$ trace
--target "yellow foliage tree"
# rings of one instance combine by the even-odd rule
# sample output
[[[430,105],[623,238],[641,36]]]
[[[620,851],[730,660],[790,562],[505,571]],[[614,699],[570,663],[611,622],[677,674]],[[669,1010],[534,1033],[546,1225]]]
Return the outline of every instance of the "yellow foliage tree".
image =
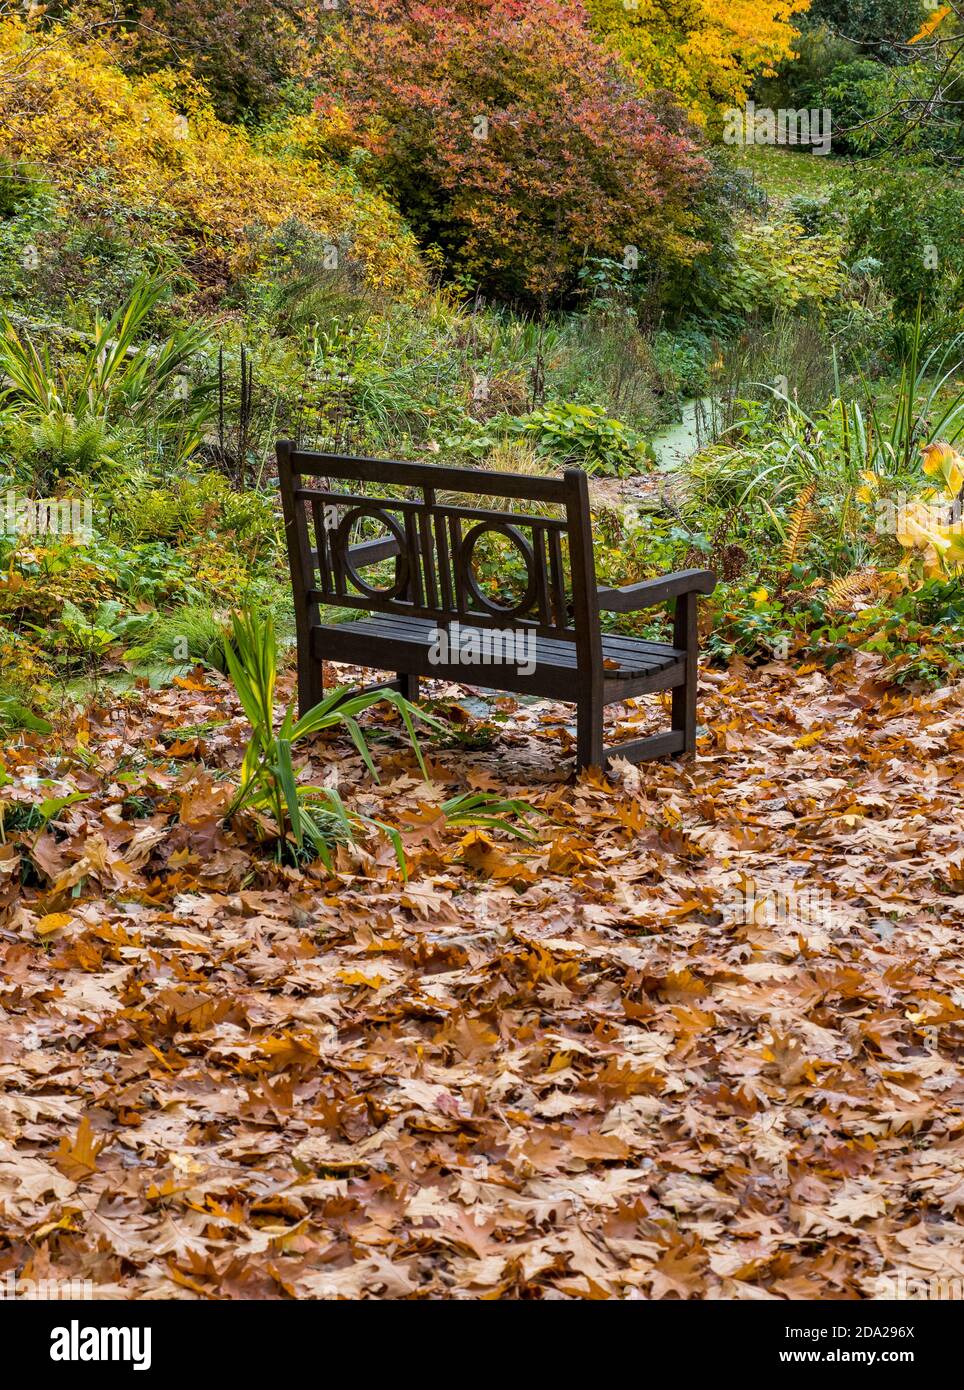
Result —
[[[697,121],[703,122],[721,105],[743,103],[755,74],[771,74],[792,52],[796,34],[791,17],[809,8],[810,0],[586,0],[592,26],[602,39],[621,53],[644,87],[669,89]]]
[[[221,123],[212,113],[205,89],[186,73],[163,72],[140,78],[127,76],[119,67],[120,45],[134,37],[101,38],[65,27],[42,31],[16,18],[0,19],[0,157],[17,166],[38,167],[77,211],[104,212],[121,202],[126,208],[167,215],[174,232],[227,261],[235,271],[251,264],[254,230],[270,230],[293,218],[364,263],[369,283],[405,292],[427,283],[415,241],[385,197],[361,187],[350,171],[325,167],[311,158],[302,127],[313,131],[315,122],[295,121],[266,148],[258,146],[244,130]]]

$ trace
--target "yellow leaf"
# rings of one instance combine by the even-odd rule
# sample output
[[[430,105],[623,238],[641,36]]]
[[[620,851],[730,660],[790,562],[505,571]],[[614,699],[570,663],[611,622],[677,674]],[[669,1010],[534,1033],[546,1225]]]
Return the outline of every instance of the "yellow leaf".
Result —
[[[923,470],[928,476],[940,477],[943,481],[947,492],[952,498],[959,493],[964,482],[964,460],[949,444],[942,442],[935,442],[922,447],[924,457]]]
[[[53,1160],[56,1167],[70,1179],[75,1182],[79,1182],[91,1176],[97,1170],[97,1158],[107,1141],[107,1136],[96,1138],[88,1120],[85,1116],[81,1121],[76,1136],[73,1141],[66,1137],[61,1140],[57,1153]]]
[[[388,983],[387,978],[377,974],[369,976],[360,971],[346,971],[339,972],[338,978],[347,984],[377,989]]]
[[[951,12],[951,6],[943,5],[924,23],[915,35],[908,39],[908,45],[913,45],[933,34],[943,21]]]
[[[69,913],[52,913],[44,916],[37,921],[35,929],[38,936],[46,936],[69,925],[73,919]]]

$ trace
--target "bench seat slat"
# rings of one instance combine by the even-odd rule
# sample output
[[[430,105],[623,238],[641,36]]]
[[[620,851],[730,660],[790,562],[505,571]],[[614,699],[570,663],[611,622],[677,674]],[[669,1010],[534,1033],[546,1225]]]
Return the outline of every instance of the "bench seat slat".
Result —
[[[670,653],[677,658],[685,655],[685,650],[674,647],[670,644],[653,642],[647,639],[637,639],[621,634],[603,634],[602,641],[608,655],[623,650],[629,657],[635,657],[641,653],[650,653],[657,657]],[[401,627],[410,626],[416,631],[426,628],[431,629],[436,625],[434,621],[408,614],[392,614],[391,622]],[[548,651],[557,648],[572,649],[573,643],[562,638],[557,634],[540,638],[540,643],[544,643]],[[490,625],[478,624],[485,630],[492,630]],[[463,631],[469,626],[468,621],[463,620]]]
[[[428,648],[434,643],[437,624],[430,620],[407,616],[377,615],[327,628],[325,650],[330,659],[337,659],[338,634],[346,638],[367,637],[374,644],[392,642],[415,648]],[[604,678],[624,680],[638,675],[647,676],[674,665],[685,658],[685,652],[674,647],[617,636],[603,635]],[[578,670],[577,650],[573,643],[536,636],[535,666]],[[499,629],[463,626],[460,633],[495,634]],[[372,655],[378,655],[373,644]]]

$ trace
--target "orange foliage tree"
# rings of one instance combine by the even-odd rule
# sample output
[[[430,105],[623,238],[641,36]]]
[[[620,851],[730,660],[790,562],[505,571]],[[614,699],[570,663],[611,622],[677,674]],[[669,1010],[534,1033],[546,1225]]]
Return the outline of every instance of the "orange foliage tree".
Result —
[[[606,53],[589,34],[582,5],[551,0],[450,0],[446,3],[419,3],[415,0],[359,0],[333,38],[318,111],[327,148],[345,155],[361,146],[378,181],[392,193],[424,244],[439,245],[450,268],[492,293],[522,298],[570,290],[587,256],[637,257],[661,264],[685,261],[699,249],[695,207],[708,167],[682,114],[669,108],[659,111],[640,93],[614,56]]]

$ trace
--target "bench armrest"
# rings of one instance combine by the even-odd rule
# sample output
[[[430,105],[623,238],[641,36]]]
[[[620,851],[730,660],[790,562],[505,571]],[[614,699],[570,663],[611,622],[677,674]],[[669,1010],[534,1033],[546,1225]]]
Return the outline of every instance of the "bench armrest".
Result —
[[[716,586],[716,577],[713,571],[690,569],[619,588],[603,588],[598,591],[599,609],[620,613],[629,613],[655,606],[686,593],[711,594]]]
[[[399,544],[395,537],[390,536],[357,543],[348,548],[348,554],[355,568],[361,568],[385,559],[397,556],[400,550]]]

